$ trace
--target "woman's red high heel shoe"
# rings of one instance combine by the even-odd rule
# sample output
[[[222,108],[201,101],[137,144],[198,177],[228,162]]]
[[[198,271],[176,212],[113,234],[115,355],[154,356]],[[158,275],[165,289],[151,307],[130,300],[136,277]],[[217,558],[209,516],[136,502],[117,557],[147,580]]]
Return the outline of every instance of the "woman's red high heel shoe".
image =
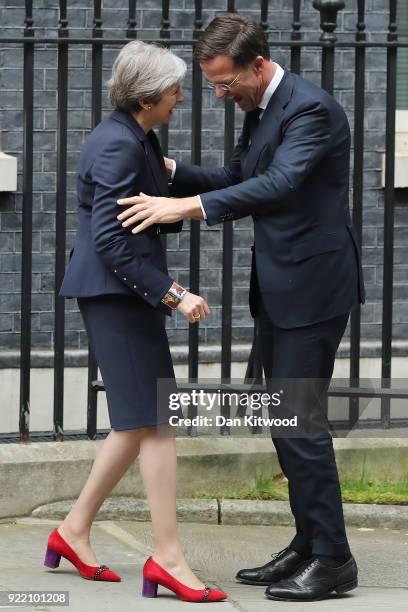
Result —
[[[106,565],[92,566],[83,563],[79,557],[63,538],[56,528],[48,537],[48,543],[44,563],[45,567],[56,568],[59,566],[61,557],[63,557],[72,563],[77,569],[80,575],[88,580],[107,581],[121,581],[121,577],[117,574],[109,569]]]
[[[183,601],[199,603],[219,602],[228,598],[227,594],[216,589],[211,588],[207,586],[203,589],[193,589],[186,586],[181,583],[165,570],[150,557],[149,557],[144,566],[143,571],[143,585],[142,596],[152,598],[157,597],[158,584],[172,591]]]

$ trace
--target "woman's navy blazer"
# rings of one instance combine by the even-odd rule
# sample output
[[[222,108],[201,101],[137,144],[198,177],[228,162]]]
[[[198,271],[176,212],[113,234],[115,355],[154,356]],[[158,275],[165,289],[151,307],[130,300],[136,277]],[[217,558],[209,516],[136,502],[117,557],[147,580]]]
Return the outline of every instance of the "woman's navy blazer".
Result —
[[[169,309],[160,302],[174,280],[168,274],[165,251],[159,236],[161,232],[181,232],[183,222],[167,225],[154,225],[138,235],[133,235],[130,228],[123,228],[117,218],[121,210],[116,200],[143,192],[151,195],[168,196],[168,180],[161,149],[155,134],[152,130],[146,134],[129,113],[115,110],[93,130],[84,143],[79,160],[77,183],[79,206],[79,223],[75,243],[59,295],[67,297],[88,297],[106,294],[117,294],[138,295],[152,306],[169,313]]]

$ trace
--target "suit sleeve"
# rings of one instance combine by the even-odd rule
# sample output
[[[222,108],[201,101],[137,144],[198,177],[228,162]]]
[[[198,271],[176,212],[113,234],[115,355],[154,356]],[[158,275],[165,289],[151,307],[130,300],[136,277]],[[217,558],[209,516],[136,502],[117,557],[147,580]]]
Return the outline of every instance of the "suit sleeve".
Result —
[[[95,185],[91,224],[91,232],[96,250],[103,260],[106,266],[125,284],[135,293],[141,297],[155,308],[174,281],[171,277],[151,264],[140,256],[135,255],[135,251],[130,246],[130,240],[137,240],[138,236],[130,233],[129,229],[123,228],[117,217],[119,210],[117,199],[134,195],[140,174],[143,170],[145,163],[139,143],[124,139],[109,143],[98,155],[91,169],[92,179]]]
[[[286,197],[299,188],[302,183],[310,174],[328,150],[331,137],[328,112],[321,104],[305,107],[292,116],[283,127],[283,140],[276,150],[273,159],[263,174],[248,179],[241,183],[208,193],[200,193],[203,206],[207,215],[207,224],[212,225],[225,221],[241,218],[253,214],[270,214],[282,199]]]
[[[225,188],[239,183],[242,179],[240,159],[240,154],[242,150],[244,135],[242,133],[234,150],[229,164],[225,166],[216,168],[198,166],[181,162],[177,162],[176,171],[170,187],[171,195],[175,197],[184,197],[193,196],[202,193]]]

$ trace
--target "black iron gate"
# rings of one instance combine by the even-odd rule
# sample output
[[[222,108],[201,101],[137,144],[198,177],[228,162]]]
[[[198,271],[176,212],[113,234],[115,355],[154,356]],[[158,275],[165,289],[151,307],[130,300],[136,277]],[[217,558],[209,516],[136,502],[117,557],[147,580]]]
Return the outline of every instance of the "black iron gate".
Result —
[[[350,360],[350,386],[342,389],[331,389],[329,394],[349,397],[349,427],[357,424],[359,412],[359,397],[381,397],[381,417],[375,425],[386,428],[403,424],[401,420],[391,419],[390,402],[391,397],[408,398],[408,390],[395,391],[390,388],[392,354],[394,219],[395,194],[394,189],[394,169],[397,49],[407,47],[408,43],[398,42],[396,16],[397,0],[389,0],[388,40],[381,42],[368,42],[366,33],[364,0],[357,0],[357,22],[354,41],[338,42],[336,32],[338,13],[346,6],[342,0],[314,0],[313,7],[320,12],[321,37],[317,40],[303,40],[301,29],[301,1],[292,0],[293,15],[292,30],[287,40],[277,40],[268,29],[269,0],[261,0],[259,4],[259,20],[268,35],[271,47],[290,49],[290,70],[300,73],[303,47],[321,48],[321,84],[328,92],[333,93],[336,48],[346,48],[355,50],[354,159],[353,198],[352,206],[353,220],[361,244],[363,223],[364,117],[365,64],[367,50],[381,48],[387,56],[386,129],[383,284],[382,344],[381,355],[382,367],[380,388],[375,390],[360,388],[360,310],[355,310],[351,315]],[[1,37],[0,43],[18,43],[24,46],[24,132],[23,167],[22,258],[21,345],[20,380],[20,437],[24,441],[29,439],[30,387],[32,236],[33,184],[34,76],[34,57],[38,46],[47,44],[54,47],[58,60],[56,231],[55,270],[54,387],[54,439],[63,440],[64,344],[64,300],[56,295],[64,274],[66,251],[67,126],[68,106],[68,54],[70,46],[85,45],[92,49],[91,128],[101,121],[102,97],[102,61],[104,48],[123,44],[138,36],[136,17],[136,0],[129,0],[126,39],[108,38],[103,29],[101,0],[95,0],[92,37],[70,37],[67,16],[67,0],[59,0],[58,37],[43,37],[36,35],[32,0],[25,0],[24,37]],[[223,225],[221,367],[221,380],[229,382],[231,375],[232,312],[233,226],[229,221]],[[202,80],[199,65],[193,62],[191,145],[191,160],[199,165],[201,159]],[[163,0],[160,39],[162,43],[171,46],[193,47],[203,25],[203,2],[198,0],[194,4],[195,15],[191,39],[176,39],[171,36],[171,18],[170,1]],[[90,352],[88,367],[88,380],[87,433],[92,440],[96,435],[97,391],[103,387],[95,382],[98,366]],[[191,220],[190,245],[190,290],[199,294],[200,270],[200,223]],[[198,380],[198,325],[189,327],[188,373],[190,381]],[[225,104],[225,160],[231,155],[234,143],[234,101],[226,99]],[[247,369],[247,378],[260,378],[260,368],[255,341]],[[168,129],[163,127],[160,140],[166,153],[168,145]],[[235,11],[235,1],[227,0],[225,10]]]

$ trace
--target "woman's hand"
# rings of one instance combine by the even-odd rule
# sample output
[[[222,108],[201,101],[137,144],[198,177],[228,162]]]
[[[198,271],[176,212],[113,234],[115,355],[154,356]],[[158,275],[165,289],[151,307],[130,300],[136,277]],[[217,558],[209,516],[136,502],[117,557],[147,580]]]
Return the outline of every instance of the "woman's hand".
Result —
[[[210,314],[210,310],[208,306],[206,301],[201,297],[192,293],[187,292],[177,307],[177,310],[186,317],[187,320],[191,323],[197,323],[200,321],[204,320],[206,316]]]

